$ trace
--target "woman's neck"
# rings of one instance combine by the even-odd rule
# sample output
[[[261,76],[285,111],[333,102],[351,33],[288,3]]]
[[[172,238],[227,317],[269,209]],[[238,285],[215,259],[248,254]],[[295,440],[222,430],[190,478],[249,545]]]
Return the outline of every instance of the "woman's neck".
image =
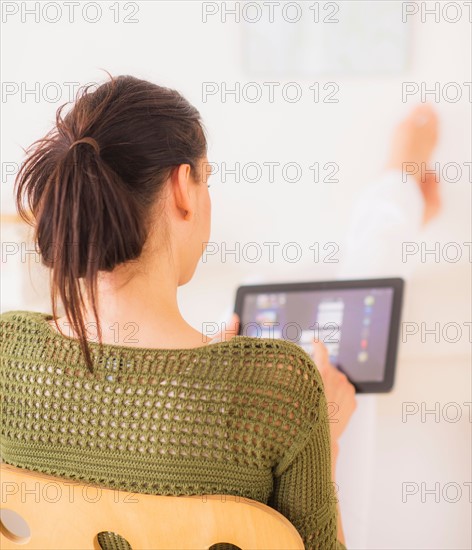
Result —
[[[102,343],[137,347],[176,348],[197,347],[205,344],[206,340],[203,335],[188,324],[181,315],[177,300],[178,280],[170,268],[162,276],[162,270],[144,269],[136,270],[131,277],[127,269],[117,269],[110,273],[101,273],[97,285],[97,312],[102,334]],[[87,299],[84,320],[89,336],[89,341],[98,342],[97,324],[90,303]],[[77,337],[65,315],[57,320],[62,332],[73,339]]]

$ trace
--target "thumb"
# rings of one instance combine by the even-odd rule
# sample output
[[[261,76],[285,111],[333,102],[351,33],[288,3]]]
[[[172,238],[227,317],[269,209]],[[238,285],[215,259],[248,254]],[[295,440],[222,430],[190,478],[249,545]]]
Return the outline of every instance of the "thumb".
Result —
[[[229,340],[238,334],[239,330],[240,323],[239,316],[235,313],[233,313],[231,318],[228,323],[222,322],[222,330],[216,334],[213,338],[208,337],[206,338],[216,342],[221,341],[225,341]]]
[[[227,334],[230,336],[234,336],[238,334],[240,326],[240,322],[239,317],[236,313],[233,313],[231,318],[227,326],[226,325],[226,329],[223,333],[223,335]]]

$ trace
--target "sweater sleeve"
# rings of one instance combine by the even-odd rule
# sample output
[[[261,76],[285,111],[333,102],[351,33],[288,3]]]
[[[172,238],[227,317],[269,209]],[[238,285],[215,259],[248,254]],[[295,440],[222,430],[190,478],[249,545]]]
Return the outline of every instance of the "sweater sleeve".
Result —
[[[287,460],[283,459],[274,470],[274,485],[269,504],[290,520],[302,537],[306,550],[346,550],[344,545],[337,540],[337,526],[336,493],[334,485],[331,479],[331,458],[328,410],[324,390],[319,393],[316,405],[317,419],[299,447],[290,451],[291,457]],[[321,377],[315,366],[315,377],[322,389]]]

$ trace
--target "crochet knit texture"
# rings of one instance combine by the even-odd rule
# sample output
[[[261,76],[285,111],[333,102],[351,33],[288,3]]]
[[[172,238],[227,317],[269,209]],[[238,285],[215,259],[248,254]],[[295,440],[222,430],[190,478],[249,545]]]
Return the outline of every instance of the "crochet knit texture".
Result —
[[[331,476],[328,413],[321,377],[309,355],[296,345],[282,340],[236,336],[230,340],[190,349],[153,349],[104,344],[100,354],[98,343],[89,343],[94,361],[94,373],[87,370],[78,341],[58,333],[47,323],[51,315],[37,312],[11,311],[1,315],[1,415],[0,452],[2,461],[18,467],[132,492],[166,495],[223,494],[243,496],[269,505],[287,517],[300,533],[307,549],[328,550],[345,549],[336,539],[336,498]]]

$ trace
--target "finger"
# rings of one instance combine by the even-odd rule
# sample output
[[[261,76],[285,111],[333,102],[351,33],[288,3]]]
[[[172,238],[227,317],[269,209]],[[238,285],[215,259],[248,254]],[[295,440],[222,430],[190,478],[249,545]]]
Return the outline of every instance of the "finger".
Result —
[[[328,351],[326,345],[320,340],[313,340],[313,348],[317,355],[321,357],[327,356],[328,355]]]
[[[223,327],[221,331],[210,340],[214,341],[212,342],[225,341],[229,340],[238,334],[239,330],[240,323],[239,316],[234,312],[231,319],[228,323],[223,323]]]
[[[225,333],[225,334],[232,335],[233,336],[238,334],[240,326],[240,322],[239,317],[236,313],[233,313],[231,319],[226,328]]]
[[[313,341],[313,349],[314,361],[319,370],[324,370],[328,367],[329,363],[329,357],[327,347],[320,341]]]
[[[238,330],[239,328],[240,320],[239,316],[235,313],[233,313],[231,320],[231,321]]]
[[[432,105],[428,103],[423,104],[419,104],[411,111],[410,115],[413,119],[417,125],[421,126],[427,124],[433,125],[432,124],[436,125],[438,121],[438,117],[436,111]]]

